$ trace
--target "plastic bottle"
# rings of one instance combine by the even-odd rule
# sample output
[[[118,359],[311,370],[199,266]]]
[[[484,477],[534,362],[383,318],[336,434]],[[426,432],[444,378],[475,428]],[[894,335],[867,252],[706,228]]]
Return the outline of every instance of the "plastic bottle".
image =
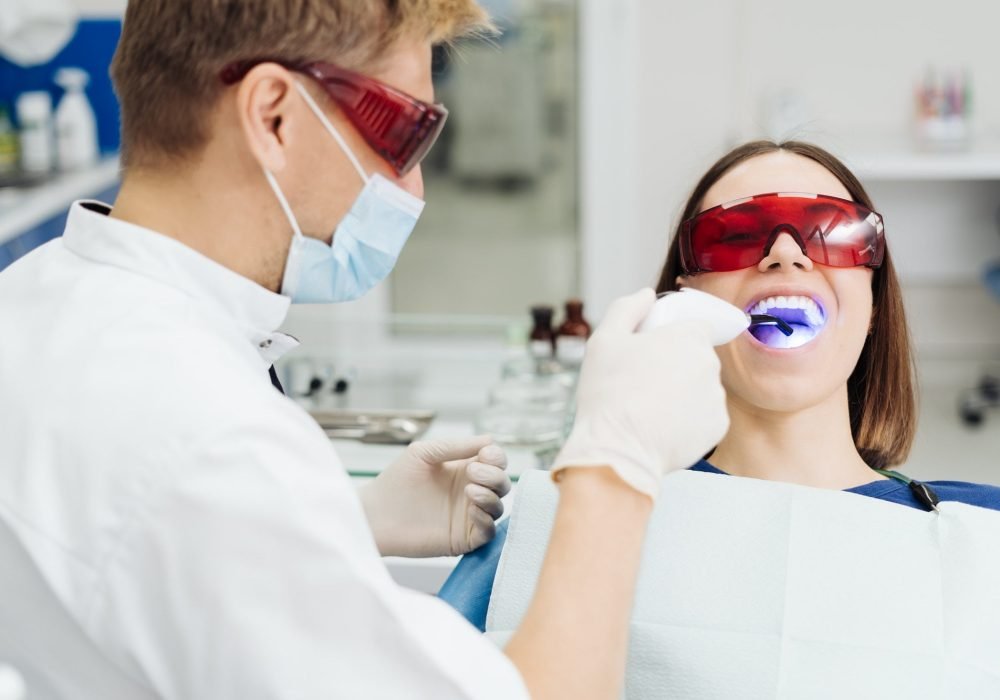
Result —
[[[590,325],[583,316],[583,302],[578,299],[570,299],[565,304],[566,318],[558,331],[556,339],[556,358],[562,364],[569,367],[577,367],[582,363],[586,344],[592,330]]]
[[[16,102],[16,109],[20,130],[21,156],[21,169],[27,174],[43,174],[51,172],[53,165],[52,103],[50,93],[43,91],[32,91],[20,94]]]
[[[56,111],[55,119],[58,165],[61,170],[70,171],[90,166],[97,161],[99,155],[96,118],[84,91],[90,79],[87,72],[78,68],[61,68],[56,74],[54,79],[65,91]]]
[[[554,351],[554,336],[552,326],[552,321],[554,310],[551,306],[536,306],[531,309],[534,324],[529,337],[529,348],[532,356],[537,360],[551,359]]]
[[[0,176],[14,174],[19,168],[19,146],[17,133],[10,118],[7,105],[0,103]]]

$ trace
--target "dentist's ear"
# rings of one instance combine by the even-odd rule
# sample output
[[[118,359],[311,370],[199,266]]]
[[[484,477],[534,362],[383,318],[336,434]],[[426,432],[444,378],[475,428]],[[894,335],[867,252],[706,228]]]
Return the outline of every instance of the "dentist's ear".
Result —
[[[678,275],[675,279],[675,284],[678,290],[683,288],[688,285],[686,284],[687,276],[683,275]]]
[[[274,63],[264,63],[252,68],[236,87],[236,98],[237,116],[249,149],[262,167],[272,172],[280,172],[286,166],[286,152],[291,131],[288,127],[289,119],[294,113],[298,98],[295,87],[295,77],[291,72]]]

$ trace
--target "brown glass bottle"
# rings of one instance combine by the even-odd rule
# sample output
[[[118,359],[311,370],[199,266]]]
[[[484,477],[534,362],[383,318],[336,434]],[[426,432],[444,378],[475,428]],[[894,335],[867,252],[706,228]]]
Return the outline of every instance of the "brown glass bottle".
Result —
[[[566,318],[558,330],[556,340],[556,357],[560,363],[570,366],[577,366],[582,362],[586,343],[592,330],[590,325],[583,316],[583,302],[577,298],[566,301]]]
[[[552,306],[537,306],[530,308],[533,319],[533,326],[529,338],[529,346],[531,355],[537,359],[552,359],[555,347],[555,338],[552,325],[554,310]]]

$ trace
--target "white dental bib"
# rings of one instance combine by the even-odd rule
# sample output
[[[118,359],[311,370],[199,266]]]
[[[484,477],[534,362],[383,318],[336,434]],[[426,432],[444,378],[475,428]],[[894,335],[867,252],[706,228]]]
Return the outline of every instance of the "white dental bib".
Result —
[[[927,698],[1000,698],[1000,513],[955,502],[940,503],[940,513],[928,513],[861,495],[758,480],[686,471],[666,477],[649,528],[631,622],[631,638],[624,698],[631,700],[767,698]],[[531,472],[520,479],[508,536],[495,581],[485,629],[498,644],[505,644],[521,620],[532,597],[553,521],[559,493],[546,472]]]

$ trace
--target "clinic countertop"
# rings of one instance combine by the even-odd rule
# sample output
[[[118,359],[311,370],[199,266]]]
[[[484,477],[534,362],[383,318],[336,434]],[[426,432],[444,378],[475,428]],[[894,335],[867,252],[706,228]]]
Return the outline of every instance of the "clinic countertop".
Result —
[[[407,448],[403,445],[389,445],[367,444],[354,440],[331,440],[344,467],[353,478],[362,480],[376,476]],[[470,437],[476,434],[472,423],[468,422],[435,420],[428,431],[421,439],[444,439]],[[532,449],[517,447],[503,446],[508,458],[508,471],[514,480],[526,471],[538,467],[538,460]]]
[[[503,368],[514,356],[527,355],[526,349],[511,349],[503,335],[484,336],[428,333],[417,336],[395,333],[389,329],[333,318],[324,308],[303,309],[292,306],[293,322],[283,329],[300,340],[302,344],[279,362],[276,369],[286,392],[308,411],[383,411],[402,410],[433,411],[436,415],[423,439],[471,437],[476,434],[476,418],[489,402],[490,394],[503,375]],[[373,477],[402,452],[404,446],[367,444],[352,440],[333,440],[344,467],[355,477]],[[534,450],[527,447],[507,447],[510,472],[515,475],[538,465]],[[335,378],[344,378],[349,388],[341,394],[331,393]],[[314,394],[310,390],[310,379],[322,379],[322,387]],[[305,319],[293,317],[304,312],[312,315]]]
[[[0,245],[64,212],[73,201],[94,196],[115,185],[119,178],[120,166],[118,156],[112,156],[104,159],[92,167],[69,173],[59,174],[43,184],[28,188],[13,188],[0,190]]]

